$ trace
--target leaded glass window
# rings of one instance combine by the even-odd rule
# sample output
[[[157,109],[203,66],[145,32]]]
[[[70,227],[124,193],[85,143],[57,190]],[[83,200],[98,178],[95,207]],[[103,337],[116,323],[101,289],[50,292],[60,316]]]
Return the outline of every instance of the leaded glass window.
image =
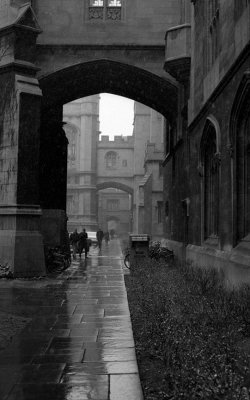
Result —
[[[106,167],[107,169],[111,169],[116,168],[117,160],[117,153],[112,151],[111,151],[107,153],[105,159],[106,157]]]
[[[89,4],[88,17],[89,20],[113,20],[113,21],[122,19],[122,1],[125,1],[123,0],[89,0]]]

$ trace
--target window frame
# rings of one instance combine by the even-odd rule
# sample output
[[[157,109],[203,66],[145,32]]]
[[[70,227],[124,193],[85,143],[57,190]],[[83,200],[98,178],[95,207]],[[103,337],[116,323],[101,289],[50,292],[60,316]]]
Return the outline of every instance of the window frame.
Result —
[[[121,6],[109,6],[109,1],[112,1],[110,0],[103,0],[103,6],[91,6],[90,4],[91,0],[86,0],[86,5],[85,9],[86,13],[86,21],[92,23],[118,23],[123,21],[124,19],[125,14],[124,9],[125,0],[120,0],[121,2]],[[107,14],[110,9],[116,10],[120,10],[120,13],[117,15],[119,16],[120,14],[120,18],[108,18]],[[102,15],[102,17],[92,18],[90,16],[90,10],[96,8],[96,10],[99,10]]]
[[[115,212],[113,211],[119,211],[120,207],[120,200],[118,199],[107,199],[107,209],[106,207],[107,211]]]
[[[116,169],[117,167],[118,155],[116,151],[111,150],[107,152],[106,151],[105,158],[105,165],[106,169],[110,170],[111,169]],[[111,163],[109,166],[109,159],[111,159]],[[111,157],[108,156],[113,156],[113,158]]]
[[[205,19],[205,27],[206,31],[205,36],[204,54],[203,61],[203,68],[205,77],[209,73],[213,66],[220,53],[221,40],[220,23],[220,0],[211,0],[210,2],[204,3],[203,7],[205,7],[204,11]]]
[[[157,223],[159,224],[163,223],[164,217],[164,202],[163,200],[159,200],[158,202],[157,200]]]
[[[217,247],[220,246],[220,189],[219,191],[221,180],[221,155],[220,151],[221,143],[221,134],[219,125],[217,121],[213,116],[209,116],[206,120],[200,145],[200,164],[198,165],[198,169],[201,179],[201,242]]]

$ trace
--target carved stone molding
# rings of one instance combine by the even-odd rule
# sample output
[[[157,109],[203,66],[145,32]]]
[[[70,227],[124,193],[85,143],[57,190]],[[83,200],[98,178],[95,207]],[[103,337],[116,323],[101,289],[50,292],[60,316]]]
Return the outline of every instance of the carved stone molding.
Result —
[[[226,150],[228,154],[230,157],[231,158],[233,158],[234,152],[234,151],[233,147],[231,143],[230,143],[226,146]]]
[[[216,173],[216,172],[220,166],[221,162],[221,154],[222,153],[218,152],[214,154],[212,159],[212,163],[211,167],[212,173]]]
[[[204,168],[202,164],[199,164],[197,167],[197,169],[198,173],[201,178],[204,177]]]

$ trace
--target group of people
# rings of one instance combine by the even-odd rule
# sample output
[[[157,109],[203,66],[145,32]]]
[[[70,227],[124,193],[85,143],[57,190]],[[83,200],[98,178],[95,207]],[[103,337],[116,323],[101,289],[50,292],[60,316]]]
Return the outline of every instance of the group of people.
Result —
[[[82,251],[85,250],[85,258],[89,257],[88,256],[89,249],[91,240],[88,239],[88,235],[85,229],[83,229],[81,233],[78,233],[76,228],[72,234],[71,232],[70,239],[70,243],[72,247],[73,253],[73,259],[76,259],[76,253],[78,252],[81,259]],[[102,246],[102,242],[104,238],[106,244],[108,244],[110,239],[110,236],[108,231],[104,233],[100,228],[96,231],[96,236],[98,247],[101,251]]]
[[[70,239],[70,244],[72,245],[73,255],[73,259],[76,259],[76,253],[78,252],[80,257],[80,259],[83,251],[84,248],[85,252],[85,258],[87,258],[89,250],[90,244],[89,246],[88,235],[85,229],[83,229],[81,233],[78,233],[76,228],[72,234],[71,232]]]

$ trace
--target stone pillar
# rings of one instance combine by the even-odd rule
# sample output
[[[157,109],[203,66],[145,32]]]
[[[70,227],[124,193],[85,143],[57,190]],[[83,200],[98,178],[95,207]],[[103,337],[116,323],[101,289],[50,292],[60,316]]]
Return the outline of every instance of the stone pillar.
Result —
[[[0,234],[0,264],[9,266],[15,277],[45,275],[44,257],[42,237],[40,233],[40,224],[41,210],[39,204],[38,175],[40,109],[41,93],[37,80],[11,71],[0,69],[0,86],[4,88],[7,81],[8,87],[8,95],[3,89],[1,99],[0,146]]]
[[[62,107],[51,110],[43,110],[42,115],[41,134],[40,157],[40,202],[43,212],[41,227],[45,245],[53,247],[58,246],[63,246],[64,244],[66,225],[66,205],[67,183],[67,151],[68,141],[63,129],[62,114]]]
[[[21,8],[9,0],[0,0],[0,125],[0,264],[9,266],[15,277],[24,277],[45,275],[45,268],[43,242],[40,227],[41,209],[39,205],[39,140],[41,93],[36,76],[37,69],[34,64],[36,39],[40,30],[33,12],[28,3]]]

